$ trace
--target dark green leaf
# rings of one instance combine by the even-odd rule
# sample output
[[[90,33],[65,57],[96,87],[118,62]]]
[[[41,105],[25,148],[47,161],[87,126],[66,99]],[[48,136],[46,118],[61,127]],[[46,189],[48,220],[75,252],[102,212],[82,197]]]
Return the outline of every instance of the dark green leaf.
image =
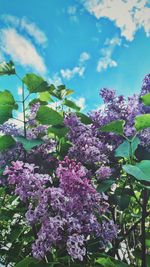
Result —
[[[23,77],[23,81],[26,85],[30,93],[44,92],[49,90],[49,84],[41,77],[33,73],[29,73],[31,74],[26,74],[24,78]]]
[[[127,140],[125,141],[121,144],[119,146],[115,151],[115,156],[118,157],[129,158],[134,155],[135,152],[137,148],[140,143],[140,142],[139,138],[135,137],[133,141],[131,141],[131,143],[128,141]]]
[[[76,112],[76,115],[80,118],[81,122],[87,125],[90,124],[94,123],[93,122],[91,119],[91,118],[84,114],[79,112]]]
[[[41,106],[38,111],[37,114],[36,118],[41,124],[50,125],[55,125],[62,124],[63,122],[63,117],[56,111],[51,108],[45,106]]]
[[[107,191],[115,182],[114,180],[108,179],[109,180],[105,180],[100,183],[97,188],[97,190],[99,193]]]
[[[102,126],[99,130],[103,132],[111,132],[121,135],[123,135],[123,130],[125,129],[123,129],[125,122],[124,120],[115,120],[117,121],[113,121],[109,123],[104,126]]]
[[[14,63],[11,61],[7,62],[9,63],[3,62],[0,64],[0,73],[1,77],[3,75],[12,75],[16,73],[15,70]]]
[[[67,127],[60,125],[56,125],[48,128],[48,133],[52,133],[58,136],[58,137],[62,137],[66,136],[67,132],[68,134],[69,129]]]
[[[137,131],[139,131],[150,127],[150,114],[146,114],[138,116],[135,118],[135,127]]]
[[[133,176],[138,180],[141,181],[145,181],[150,182],[150,160],[145,160],[141,161],[142,162],[135,164],[137,165],[133,165],[127,164],[129,165],[124,165],[123,168],[127,173]]]
[[[43,142],[43,141],[39,139],[37,139],[29,140],[21,136],[20,137],[16,137],[16,140],[21,143],[22,143],[23,146],[26,151],[28,151],[33,148],[33,147],[38,146],[44,143]]]
[[[15,144],[15,141],[11,136],[7,135],[2,135],[4,136],[0,136],[0,151],[5,151],[6,150]]]
[[[11,118],[12,118],[12,106],[6,105],[0,105],[0,124],[2,124]]]
[[[31,264],[37,263],[37,260],[33,258],[29,257],[28,257],[24,259],[15,265],[15,267],[29,267],[29,264],[31,267]]]
[[[62,104],[77,111],[80,111],[80,107],[76,105],[73,101],[66,99],[65,99]]]
[[[146,94],[142,96],[141,97],[142,101],[145,105],[150,106],[150,93]]]

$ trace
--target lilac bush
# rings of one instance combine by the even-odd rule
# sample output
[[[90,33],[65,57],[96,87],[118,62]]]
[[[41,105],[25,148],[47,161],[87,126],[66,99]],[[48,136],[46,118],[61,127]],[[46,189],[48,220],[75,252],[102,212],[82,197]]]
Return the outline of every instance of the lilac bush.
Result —
[[[80,112],[79,108],[74,102],[66,98],[73,92],[63,85],[56,87],[50,84],[41,77],[34,74],[28,74],[21,78],[23,85],[23,98],[21,106],[23,113],[22,127],[17,127],[14,123],[16,110],[18,105],[11,93],[7,90],[0,92],[4,103],[0,106],[0,134],[0,212],[1,216],[0,223],[0,228],[2,235],[0,239],[0,261],[6,266],[26,267],[75,266],[81,267],[112,266],[125,267],[129,266],[136,267],[146,267],[150,254],[148,239],[149,235],[149,224],[148,217],[150,213],[149,191],[150,183],[149,177],[150,167],[150,102],[149,98],[150,88],[150,74],[143,79],[141,93],[126,98],[122,95],[118,96],[113,89],[101,88],[100,95],[104,103],[97,111],[91,111],[86,115]],[[5,63],[7,68],[1,70],[3,74],[16,75],[13,62]],[[55,109],[50,106],[49,101],[59,101],[60,105]],[[36,99],[32,98],[32,93],[36,93]]]

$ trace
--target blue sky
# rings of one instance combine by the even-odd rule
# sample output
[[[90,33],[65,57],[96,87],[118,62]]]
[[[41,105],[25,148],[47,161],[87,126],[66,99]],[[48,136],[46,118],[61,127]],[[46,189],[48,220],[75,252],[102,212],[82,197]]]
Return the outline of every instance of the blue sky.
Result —
[[[12,0],[0,0],[1,13],[0,18],[0,61],[13,59],[16,64],[18,72],[22,77],[27,72],[32,72],[39,73],[51,82],[58,84],[63,83],[68,87],[75,90],[74,98],[76,99],[77,103],[85,107],[85,111],[91,109],[97,108],[102,102],[98,95],[100,88],[105,87],[114,88],[119,93],[130,95],[140,90],[142,80],[146,74],[150,73],[150,2],[143,0],[43,0],[32,0],[28,1]],[[1,89],[9,89],[19,94],[19,84],[16,78],[0,78],[0,85]]]

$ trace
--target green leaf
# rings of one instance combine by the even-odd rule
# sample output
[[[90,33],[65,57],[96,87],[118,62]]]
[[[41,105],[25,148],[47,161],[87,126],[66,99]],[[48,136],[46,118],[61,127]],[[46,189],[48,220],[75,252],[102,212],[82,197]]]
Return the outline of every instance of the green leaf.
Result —
[[[142,96],[141,97],[142,101],[145,105],[150,106],[150,93],[146,94]]]
[[[11,136],[7,135],[2,135],[4,136],[0,136],[0,151],[5,151],[6,150],[15,144],[15,141]]]
[[[14,98],[10,91],[6,90],[4,91],[0,91],[0,106],[3,105],[8,105],[13,107],[11,108],[16,108],[17,106]]]
[[[27,257],[15,265],[15,267],[29,267],[29,265],[32,266],[30,264],[34,263],[32,264],[37,263],[37,260],[33,258],[29,257]]]
[[[66,99],[65,99],[62,104],[73,109],[77,111],[80,111],[80,107],[76,105],[73,101]]]
[[[130,196],[123,194],[120,196],[116,196],[118,206],[121,211],[123,211],[128,208],[130,201]]]
[[[127,173],[133,176],[138,180],[141,181],[145,181],[150,182],[150,160],[145,160],[141,161],[142,162],[135,164],[137,165],[133,165],[127,164],[129,165],[124,165],[123,168]]]
[[[50,125],[55,125],[62,124],[63,122],[63,117],[56,111],[49,107],[45,106],[41,106],[38,110],[36,118],[41,124]]]
[[[90,124],[94,123],[93,122],[91,119],[91,118],[84,114],[79,112],[76,112],[76,115],[80,118],[81,122],[87,125]]]
[[[33,104],[40,103],[40,105],[46,105],[49,103],[45,101],[42,101],[38,98],[32,100],[29,102],[29,106],[30,108]]]
[[[5,91],[1,91],[0,94],[0,124],[2,124],[9,119],[12,118],[12,111],[13,109],[17,109],[18,107],[18,106],[15,101],[13,96],[10,91],[6,90]]]
[[[42,101],[50,102],[54,102],[51,97],[49,92],[46,91],[44,92],[39,93],[39,99]]]
[[[8,63],[4,62],[3,61],[0,65],[0,73],[1,77],[3,75],[12,75],[16,73],[15,70],[14,63],[10,60]]]
[[[28,151],[33,148],[33,147],[38,146],[42,144],[43,144],[44,141],[43,141],[39,139],[37,139],[29,140],[24,137],[20,136],[21,137],[16,137],[16,140],[21,143],[22,143],[23,146],[26,151]]]
[[[110,258],[109,257],[107,258],[100,258],[96,260],[96,264],[97,263],[105,267],[115,267],[116,266]]]
[[[68,89],[66,89],[65,85],[59,85],[57,88],[53,85],[50,86],[51,90],[51,92],[50,90],[51,95],[59,99],[60,100],[62,100],[64,97],[69,95],[73,93],[75,91]]]
[[[0,124],[2,124],[11,118],[12,118],[12,106],[6,105],[0,105]]]
[[[146,243],[146,247],[150,248],[150,232],[146,232],[146,241],[145,239]]]
[[[65,137],[69,130],[67,127],[60,125],[56,125],[48,128],[48,133],[52,133],[58,136],[59,137]]]
[[[123,128],[125,124],[125,121],[123,120],[115,120],[117,121],[113,121],[109,123],[104,126],[102,126],[99,130],[103,132],[111,132],[121,135],[123,135],[123,130],[124,130]]]
[[[134,155],[135,152],[137,148],[140,143],[140,139],[136,137],[132,142],[131,140],[131,143],[128,141],[127,140],[123,142],[123,143],[119,145],[117,149],[115,151],[115,156],[118,157],[129,158]]]
[[[135,118],[135,127],[137,131],[139,131],[150,127],[150,114],[146,114],[138,116]]]
[[[25,83],[30,93],[44,92],[49,90],[50,87],[48,83],[41,77],[33,73],[29,73],[31,74],[26,74],[22,81]]]
[[[97,192],[99,192],[99,193],[107,191],[115,182],[114,180],[110,179],[106,180],[105,180],[100,183],[97,188]]]

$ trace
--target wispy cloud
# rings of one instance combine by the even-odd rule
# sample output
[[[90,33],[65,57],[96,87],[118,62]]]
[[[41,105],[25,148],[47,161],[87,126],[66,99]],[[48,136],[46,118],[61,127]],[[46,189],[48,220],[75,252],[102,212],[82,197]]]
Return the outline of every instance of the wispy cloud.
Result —
[[[120,46],[121,45],[121,41],[120,38],[116,37],[115,37],[111,39],[106,39],[105,43],[105,47],[104,48],[100,50],[101,54],[101,56],[98,61],[97,66],[97,72],[100,72],[107,69],[108,68],[117,67],[118,64],[117,63],[112,57],[114,50],[116,46]]]
[[[68,80],[72,79],[75,75],[77,75],[81,77],[83,76],[85,69],[85,67],[81,66],[83,67],[79,66],[77,66],[72,69],[66,68],[68,69],[61,69],[61,70],[60,72],[63,78]]]
[[[7,15],[2,15],[1,17],[4,22],[12,27],[12,26],[16,28],[19,27],[20,30],[24,30],[29,36],[33,38],[36,42],[37,43],[41,45],[45,45],[47,42],[47,38],[45,34],[34,22],[30,22],[26,17],[20,18],[18,18],[18,17],[6,14]]]
[[[143,28],[147,36],[150,36],[150,7],[147,5],[149,1],[143,0],[109,0],[105,1],[95,0],[81,0],[86,10],[92,14],[98,19],[104,18],[104,17],[109,19],[112,21],[114,21],[117,27],[120,28],[121,34],[121,36],[125,37],[128,41],[132,41],[137,30],[141,28]]]
[[[85,103],[85,98],[83,97],[79,97],[79,98],[75,100],[76,105],[80,107],[82,111],[83,110],[84,110],[86,106]]]
[[[44,74],[46,71],[46,67],[43,58],[40,56],[35,47],[31,42],[31,41],[20,34],[18,33],[16,29],[12,28],[5,28],[0,31],[0,42],[1,48],[3,53],[9,55],[13,60],[17,62],[21,65],[25,67],[29,67],[35,70]]]
[[[86,66],[85,64],[87,60],[88,61],[90,59],[90,55],[86,52],[85,52],[81,53],[81,54],[79,58],[77,66],[76,66],[71,69],[67,68],[68,69],[61,69],[60,72],[61,76],[65,79],[69,80],[73,78],[75,77],[73,76],[79,75],[77,76],[82,77],[84,74]]]
[[[82,63],[90,59],[90,57],[89,53],[85,52],[84,52],[80,55],[79,62]]]
[[[77,11],[77,7],[74,5],[70,6],[68,6],[66,11],[72,21],[77,22],[78,20]]]

